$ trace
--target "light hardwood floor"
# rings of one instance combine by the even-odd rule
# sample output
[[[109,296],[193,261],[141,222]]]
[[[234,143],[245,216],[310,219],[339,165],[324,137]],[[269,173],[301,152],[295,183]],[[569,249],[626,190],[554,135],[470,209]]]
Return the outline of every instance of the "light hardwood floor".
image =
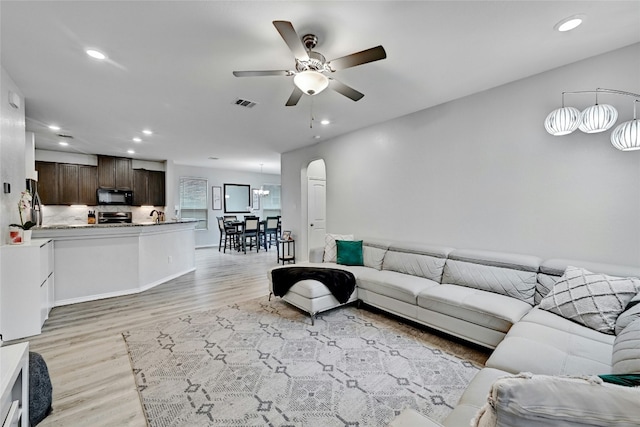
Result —
[[[215,248],[196,249],[196,271],[185,275],[139,294],[53,308],[41,335],[28,339],[31,350],[42,354],[48,366],[54,390],[53,403],[54,411],[39,426],[147,426],[141,406],[122,333],[127,330],[141,325],[179,316],[186,313],[219,307],[232,303],[268,295],[267,269],[277,264],[275,250],[244,254],[235,252],[223,254]],[[462,357],[484,364],[488,355],[486,351],[449,340],[445,337],[434,335],[432,343]]]

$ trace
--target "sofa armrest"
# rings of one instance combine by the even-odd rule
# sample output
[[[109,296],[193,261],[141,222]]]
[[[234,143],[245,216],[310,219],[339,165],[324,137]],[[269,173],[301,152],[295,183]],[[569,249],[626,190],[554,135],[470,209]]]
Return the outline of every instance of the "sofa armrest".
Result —
[[[324,251],[324,247],[317,247],[315,248],[311,248],[309,252],[309,262],[314,263],[322,263],[323,261]]]
[[[492,386],[487,403],[476,416],[473,426],[479,427],[500,426],[518,426],[543,427],[551,425],[576,426],[594,425],[628,427],[636,425],[640,415],[640,389],[603,383],[597,376],[588,378],[536,375],[524,373],[516,376],[499,378]]]
[[[424,427],[442,427],[442,425],[428,418],[416,411],[410,408],[406,408],[390,423],[388,427],[417,427],[415,426]]]

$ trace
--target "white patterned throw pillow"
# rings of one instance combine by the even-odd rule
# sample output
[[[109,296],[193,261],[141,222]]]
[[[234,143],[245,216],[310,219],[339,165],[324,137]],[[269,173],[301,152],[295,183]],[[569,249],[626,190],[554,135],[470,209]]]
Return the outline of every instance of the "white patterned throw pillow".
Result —
[[[556,283],[548,294],[541,301],[539,307],[573,321],[603,333],[614,334],[616,320],[630,301],[640,290],[640,278],[625,278],[593,273],[583,269],[569,266],[564,274]]]
[[[336,240],[341,240],[354,241],[354,235],[327,234],[325,236],[325,248],[324,253],[323,262],[337,262],[337,247]]]

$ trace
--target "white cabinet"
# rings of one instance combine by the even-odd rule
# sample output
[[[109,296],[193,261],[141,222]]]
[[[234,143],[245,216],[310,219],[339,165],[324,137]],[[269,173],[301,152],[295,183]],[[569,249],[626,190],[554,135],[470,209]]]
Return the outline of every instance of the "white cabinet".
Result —
[[[3,427],[29,426],[28,404],[29,400],[28,377],[29,343],[21,343],[0,348],[0,421]]]
[[[53,305],[54,285],[53,239],[33,239],[29,244],[17,245],[7,245],[1,247],[2,277],[0,283],[0,323],[3,340],[7,341],[40,334],[42,326],[46,320]]]

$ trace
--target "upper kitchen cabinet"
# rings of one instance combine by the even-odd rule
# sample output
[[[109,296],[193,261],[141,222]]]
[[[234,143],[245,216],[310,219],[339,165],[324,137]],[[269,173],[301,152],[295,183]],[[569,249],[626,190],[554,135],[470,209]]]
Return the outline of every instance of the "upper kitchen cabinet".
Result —
[[[78,170],[78,175],[79,179],[78,186],[78,192],[79,204],[93,206],[97,204],[96,191],[98,184],[98,170],[96,166],[83,165],[79,165]]]
[[[68,164],[60,163],[58,166],[58,171],[59,195],[58,204],[67,205],[78,204],[79,197],[78,178],[79,180],[78,171],[78,164]]]
[[[141,169],[136,169],[133,171],[134,181],[134,185],[133,196],[134,200],[133,204],[137,206],[145,205],[156,206],[165,206],[165,172]]]
[[[132,160],[128,158],[124,158],[105,156],[98,156],[98,183],[99,187],[131,190],[133,186],[133,175]]]
[[[53,162],[35,161],[35,168],[38,173],[38,191],[42,204],[47,205],[54,205],[58,204],[58,174],[57,163]]]
[[[149,185],[148,190],[148,195],[150,204],[154,206],[165,206],[165,172],[159,171],[149,171],[149,176],[148,181]]]
[[[141,169],[135,169],[133,172],[133,180],[134,184],[133,191],[133,205],[138,206],[144,205],[148,205],[148,198],[149,174],[147,170]]]

